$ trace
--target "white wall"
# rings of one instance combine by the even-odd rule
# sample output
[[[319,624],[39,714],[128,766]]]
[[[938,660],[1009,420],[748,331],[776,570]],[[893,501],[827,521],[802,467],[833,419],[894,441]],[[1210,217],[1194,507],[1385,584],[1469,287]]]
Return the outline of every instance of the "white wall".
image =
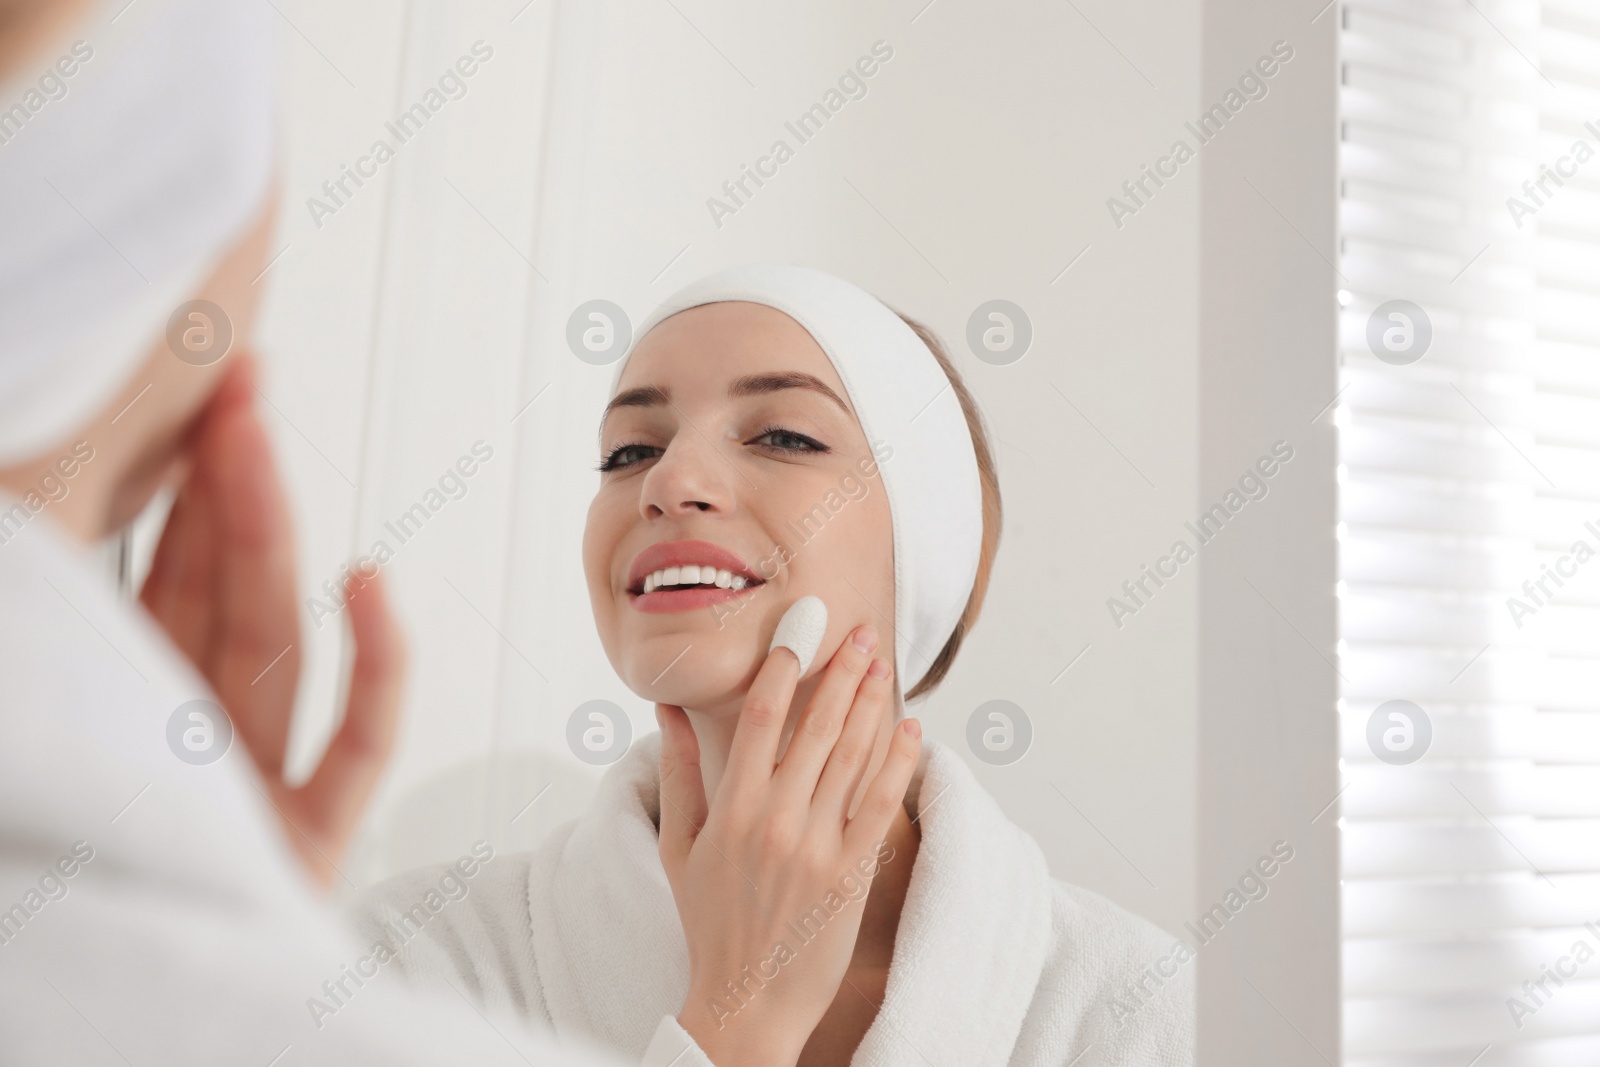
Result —
[[[577,556],[583,510],[595,483],[592,433],[611,372],[577,361],[564,345],[565,318],[580,301],[604,296],[640,318],[680,284],[727,263],[763,259],[802,262],[844,275],[933,326],[948,342],[995,432],[1007,526],[985,616],[945,686],[919,710],[931,737],[964,751],[967,715],[992,697],[1021,704],[1036,729],[1032,751],[1009,768],[969,762],[1015,820],[1041,841],[1053,870],[1179,932],[1279,825],[1251,804],[1303,807],[1319,788],[1322,733],[1331,759],[1331,688],[1300,639],[1217,583],[1239,566],[1315,641],[1331,644],[1331,550],[1294,555],[1331,514],[1331,455],[1305,407],[1332,372],[1331,286],[1282,219],[1211,172],[1240,171],[1331,256],[1331,21],[1219,3],[915,4],[767,9],[713,3],[407,3],[281,3],[288,84],[282,235],[263,340],[277,437],[301,515],[307,593],[375,538],[479,438],[495,456],[389,565],[415,648],[405,737],[351,872],[359,881],[460,852],[476,837],[525,846],[581,807],[596,775],[567,752],[563,725],[579,702],[605,696],[629,710],[636,733],[654,728],[650,709],[612,677],[590,623]],[[1270,499],[1239,516],[1240,536],[1186,568],[1119,629],[1105,605],[1291,423],[1307,444]],[[1250,149],[1220,165],[1209,147],[1118,228],[1105,201],[1165,151],[1226,80],[1283,36],[1300,54],[1226,133]],[[495,48],[463,99],[451,102],[341,211],[316,229],[305,203],[478,38]],[[705,200],[756,156],[880,38],[895,58],[736,215],[714,226]],[[1021,304],[1034,322],[1033,349],[1010,367],[980,363],[963,342],[969,313],[995,296]],[[329,626],[311,631],[299,752],[313,754],[328,728],[344,638]],[[1331,962],[1318,932],[1292,1016],[1331,1049],[1316,999]],[[1202,727],[1228,737],[1281,729],[1293,740],[1276,748],[1261,736],[1239,767],[1200,740]],[[1283,920],[1323,917],[1324,896],[1283,894]],[[1330,841],[1314,838],[1295,874],[1329,871]],[[1239,777],[1262,759],[1273,786],[1251,795]]]

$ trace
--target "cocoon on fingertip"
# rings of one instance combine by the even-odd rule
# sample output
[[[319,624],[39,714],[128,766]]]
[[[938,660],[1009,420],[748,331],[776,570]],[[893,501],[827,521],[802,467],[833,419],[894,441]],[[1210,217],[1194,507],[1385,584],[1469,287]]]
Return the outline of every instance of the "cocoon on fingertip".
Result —
[[[824,602],[813,594],[799,599],[788,608],[780,620],[769,648],[769,652],[783,646],[794,653],[799,662],[800,674],[804,675],[809,669],[821,644],[827,626],[828,614]]]

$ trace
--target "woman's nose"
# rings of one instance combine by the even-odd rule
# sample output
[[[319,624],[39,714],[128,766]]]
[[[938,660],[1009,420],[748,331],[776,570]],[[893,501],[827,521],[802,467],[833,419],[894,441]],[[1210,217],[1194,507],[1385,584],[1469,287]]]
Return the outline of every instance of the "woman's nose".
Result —
[[[730,459],[718,452],[713,444],[693,432],[677,435],[647,473],[641,484],[641,511],[646,518],[728,510],[732,497],[728,480],[733,475]]]

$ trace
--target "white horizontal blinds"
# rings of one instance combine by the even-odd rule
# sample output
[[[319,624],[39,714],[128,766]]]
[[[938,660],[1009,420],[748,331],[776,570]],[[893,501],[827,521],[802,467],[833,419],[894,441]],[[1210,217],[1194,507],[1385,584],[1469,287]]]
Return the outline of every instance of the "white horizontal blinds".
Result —
[[[1521,187],[1583,140],[1600,151],[1600,138],[1582,123],[1600,119],[1600,5],[1591,0],[1356,0],[1342,7],[1342,314],[1341,667],[1344,1058],[1347,1065],[1423,1065],[1600,1064],[1600,932],[1600,857],[1600,555],[1582,566],[1569,556],[1579,538],[1600,552],[1600,157],[1529,196]],[[1381,362],[1369,347],[1368,320],[1380,305],[1401,298],[1422,306],[1433,327],[1431,346],[1409,366]],[[1382,761],[1368,743],[1368,720],[1382,703],[1415,701],[1433,726],[1427,753],[1410,765]],[[1514,194],[1527,205],[1518,228],[1506,200]],[[1597,955],[1583,964],[1572,953],[1580,939]],[[1544,568],[1574,570],[1558,588]],[[1515,619],[1506,602],[1515,595],[1529,608]],[[1545,578],[1536,602],[1520,587]],[[1509,997],[1532,1009],[1512,1016]],[[1573,977],[1545,977],[1557,965]]]

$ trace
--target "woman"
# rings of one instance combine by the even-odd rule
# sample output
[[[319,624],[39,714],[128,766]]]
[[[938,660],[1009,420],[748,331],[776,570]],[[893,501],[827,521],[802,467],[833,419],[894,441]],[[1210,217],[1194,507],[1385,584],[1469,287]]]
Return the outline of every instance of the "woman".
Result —
[[[999,538],[1000,502],[990,451],[973,401],[933,337],[851,284],[802,267],[762,266],[729,269],[682,290],[642,328],[601,424],[601,484],[588,513],[583,560],[596,622],[608,657],[629,689],[656,703],[663,734],[642,741],[605,775],[592,809],[530,853],[501,860],[462,902],[433,920],[402,964],[415,980],[463,982],[478,998],[638,1055],[662,1014],[674,1015],[715,1062],[1066,1064],[1096,1047],[1095,1064],[1192,1063],[1192,990],[1185,970],[1130,1016],[1127,990],[1173,940],[1093,893],[1051,881],[1040,849],[1002,814],[951,750],[930,744],[900,805],[896,771],[916,750],[920,729],[897,714],[942,681],[979,611]],[[789,605],[814,595],[828,607],[814,666],[806,650],[766,652]],[[426,870],[388,882],[376,892],[375,923],[402,912],[439,874]]]
[[[0,781],[0,1013],[5,1063],[565,1064],[586,1067],[621,1062],[523,1033],[512,1019],[495,1030],[448,991],[438,1000],[407,995],[393,982],[370,983],[323,1022],[306,1005],[322,984],[345,983],[359,950],[323,892],[382,766],[399,704],[404,656],[380,580],[349,602],[355,659],[342,723],[311,780],[292,786],[282,775],[301,644],[290,514],[260,419],[248,344],[272,241],[275,126],[272,11],[248,0],[0,1],[0,366]],[[179,491],[139,603],[120,595],[102,549],[166,485]],[[674,1067],[708,1063],[695,1052]]]

